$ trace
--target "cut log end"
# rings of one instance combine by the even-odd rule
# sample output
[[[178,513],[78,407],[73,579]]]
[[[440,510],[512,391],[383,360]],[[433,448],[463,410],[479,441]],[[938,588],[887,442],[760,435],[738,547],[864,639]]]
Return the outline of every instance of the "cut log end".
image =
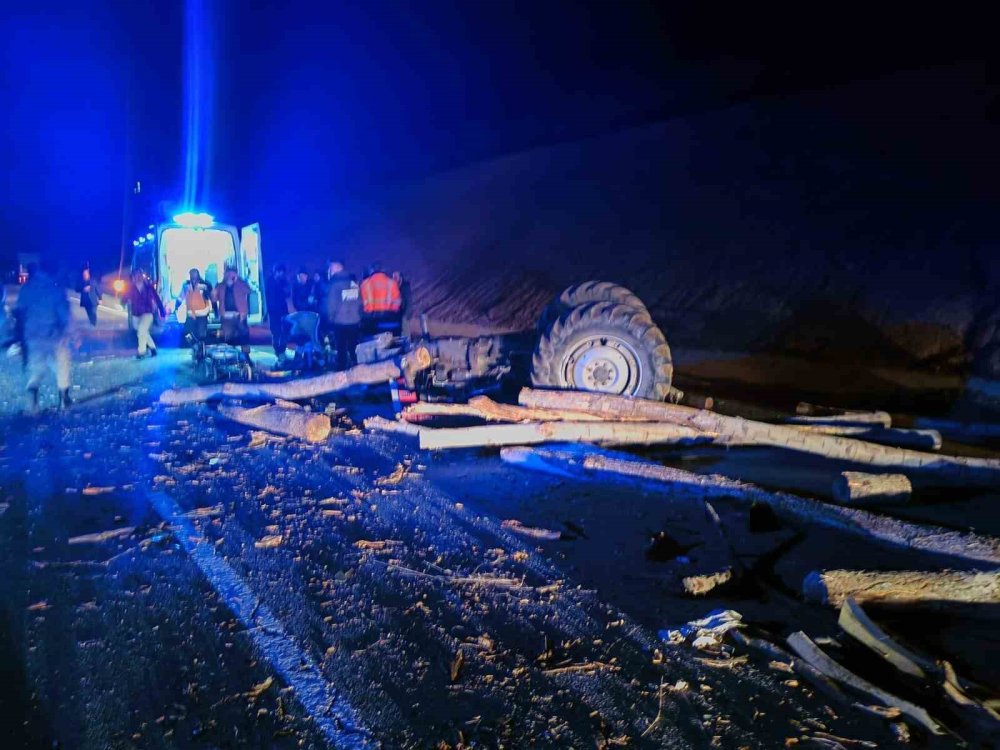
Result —
[[[896,502],[906,502],[910,500],[913,486],[907,476],[900,474],[871,474],[859,472],[844,471],[834,480],[832,495],[838,503],[849,505]]]

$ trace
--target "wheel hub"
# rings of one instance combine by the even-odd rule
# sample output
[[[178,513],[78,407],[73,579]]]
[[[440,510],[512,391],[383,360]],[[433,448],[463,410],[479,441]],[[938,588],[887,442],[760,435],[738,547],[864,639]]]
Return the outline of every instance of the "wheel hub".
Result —
[[[614,337],[595,337],[584,340],[571,350],[564,361],[563,376],[566,385],[578,389],[622,395],[631,395],[638,391],[641,381],[640,359],[634,348],[625,341]]]

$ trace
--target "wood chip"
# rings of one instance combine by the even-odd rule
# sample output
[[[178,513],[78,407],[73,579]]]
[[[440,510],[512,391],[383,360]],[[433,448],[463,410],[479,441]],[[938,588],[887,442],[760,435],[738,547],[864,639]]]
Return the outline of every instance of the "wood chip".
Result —
[[[82,489],[82,494],[86,496],[95,496],[115,492],[116,486],[89,486]]]
[[[561,539],[561,532],[546,529],[537,527],[526,526],[516,519],[508,519],[501,522],[501,527],[515,533],[537,539],[551,541]]]
[[[256,541],[254,547],[260,549],[269,549],[279,547],[283,542],[283,537],[280,535],[268,535]]]
[[[68,544],[73,545],[95,543],[99,543],[131,535],[135,531],[135,527],[129,526],[97,533],[81,535],[69,539]]]

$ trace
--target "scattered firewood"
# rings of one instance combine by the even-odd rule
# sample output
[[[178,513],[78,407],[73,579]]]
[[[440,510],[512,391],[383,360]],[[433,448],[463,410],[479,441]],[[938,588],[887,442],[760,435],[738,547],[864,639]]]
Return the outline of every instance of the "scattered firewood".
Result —
[[[791,634],[787,639],[788,644],[800,657],[826,676],[868,699],[886,706],[899,709],[902,713],[920,724],[933,734],[942,736],[946,732],[923,708],[883,690],[851,672],[832,659],[810,640],[802,631]]]
[[[908,477],[901,474],[870,474],[858,472],[844,471],[834,480],[832,490],[833,498],[838,502],[849,505],[856,505],[906,502],[911,498],[912,486]]]
[[[450,674],[451,682],[453,683],[457,682],[460,676],[461,670],[465,661],[463,649],[458,649],[457,653],[452,662],[450,668]]]
[[[97,533],[88,534],[72,537],[68,539],[68,544],[72,545],[98,543],[102,543],[109,540],[125,537],[130,535],[135,531],[135,527],[129,526]]]
[[[527,526],[515,519],[508,519],[501,522],[501,527],[524,536],[547,541],[558,540],[562,537],[561,532],[549,530],[543,528]]]
[[[383,383],[401,377],[400,365],[392,360],[373,364],[358,365],[350,369],[307,378],[300,378],[278,383],[241,383],[231,382],[186,388],[165,390],[160,397],[160,404],[177,405],[227,398],[250,398],[296,400],[307,399],[347,389],[356,385]]]
[[[674,485],[707,498],[719,497],[751,503],[757,502],[769,505],[779,517],[798,523],[803,522],[826,525],[848,532],[870,537],[893,545],[960,558],[976,562],[1000,563],[1000,539],[903,521],[861,509],[828,504],[784,493],[766,491],[756,486],[715,475],[700,475],[638,459],[631,456],[585,446],[561,446],[542,448],[508,448],[501,452],[503,461],[530,468],[576,478],[599,474]]]
[[[255,549],[270,549],[278,547],[284,542],[282,535],[268,535],[254,542]]]
[[[225,417],[238,423],[305,440],[309,442],[322,442],[329,437],[331,430],[330,418],[324,414],[313,413],[277,405],[264,405],[249,409],[235,406],[220,405],[217,410]]]
[[[690,427],[710,435],[723,444],[772,446],[857,464],[867,464],[932,479],[936,485],[993,487],[1000,483],[1000,459],[991,459],[934,455],[906,449],[878,445],[848,438],[813,433],[788,425],[775,425],[722,415],[712,412],[647,400],[576,391],[542,391],[525,388],[520,392],[519,401],[523,406],[573,409],[613,418],[637,417]]]
[[[703,596],[711,592],[717,588],[733,580],[733,572],[732,568],[727,568],[710,574],[689,576],[682,579],[682,584],[684,593],[690,596]]]
[[[381,552],[390,551],[397,546],[403,543],[396,540],[358,540],[353,544],[357,548],[366,551]]]
[[[936,607],[959,603],[972,604],[1000,604],[1000,572],[930,571],[893,571],[825,570],[809,572],[803,583],[803,594],[808,600],[840,608],[849,597],[859,604],[921,605]]]
[[[96,496],[110,493],[115,491],[116,487],[114,486],[87,486],[80,493],[85,496]]]
[[[585,422],[546,422],[540,423],[505,424],[448,429],[423,430],[419,434],[421,449],[434,449],[526,445],[554,442],[589,442],[616,445],[687,444],[710,441],[712,437],[692,428],[676,425],[651,423]]]
[[[597,661],[580,664],[570,665],[542,670],[542,674],[550,676],[555,675],[573,673],[593,673],[599,671],[618,671],[620,667],[602,662]]]

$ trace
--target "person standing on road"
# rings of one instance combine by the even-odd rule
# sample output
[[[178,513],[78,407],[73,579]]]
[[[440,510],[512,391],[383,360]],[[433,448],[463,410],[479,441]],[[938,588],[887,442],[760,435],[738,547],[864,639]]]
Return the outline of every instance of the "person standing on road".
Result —
[[[189,278],[182,286],[177,301],[178,305],[183,304],[186,310],[185,333],[196,353],[196,358],[200,359],[203,355],[203,347],[208,335],[208,322],[212,309],[211,295],[212,285],[201,277],[199,269],[193,267],[189,272]]]
[[[364,317],[365,332],[372,335],[387,330],[397,334],[401,333],[400,311],[402,304],[402,296],[399,286],[395,280],[381,269],[379,264],[375,263],[369,269],[365,279],[361,283],[360,288]]]
[[[96,327],[97,323],[97,307],[102,297],[97,283],[92,278],[89,264],[85,264],[82,269],[80,279],[77,285],[77,291],[80,296],[80,306],[85,309],[87,315],[91,325]]]
[[[212,293],[213,299],[217,304],[221,321],[221,335],[224,342],[234,346],[239,346],[246,361],[250,363],[250,335],[248,323],[250,287],[244,280],[240,279],[236,267],[226,267],[223,282],[216,286]]]
[[[290,312],[291,292],[291,286],[286,276],[286,268],[284,264],[276,264],[265,285],[265,294],[269,324],[274,352],[279,363],[284,362],[288,339],[288,330],[284,317]]]
[[[345,271],[342,262],[334,261],[329,266],[332,271],[329,281],[326,300],[325,320],[336,350],[336,368],[341,371],[356,364],[356,349],[360,333],[361,313],[360,291],[357,285]]]
[[[72,402],[69,394],[71,361],[68,338],[70,310],[65,291],[45,268],[30,271],[29,279],[20,290],[15,308],[23,325],[23,338],[27,355],[28,382],[27,388],[31,401],[30,410],[37,411],[39,403],[39,389],[46,372],[52,368],[55,372],[61,408],[68,408]]]
[[[292,303],[295,311],[300,312],[314,311],[315,304],[309,300],[313,292],[313,284],[310,278],[310,274],[306,268],[300,267],[297,273],[296,278],[292,286]]]
[[[129,306],[137,335],[137,350],[136,359],[143,359],[148,352],[151,357],[157,356],[157,348],[150,331],[154,321],[154,316],[158,315],[161,319],[166,317],[166,312],[159,296],[153,285],[143,270],[136,268],[132,274],[132,284],[124,297]]]

